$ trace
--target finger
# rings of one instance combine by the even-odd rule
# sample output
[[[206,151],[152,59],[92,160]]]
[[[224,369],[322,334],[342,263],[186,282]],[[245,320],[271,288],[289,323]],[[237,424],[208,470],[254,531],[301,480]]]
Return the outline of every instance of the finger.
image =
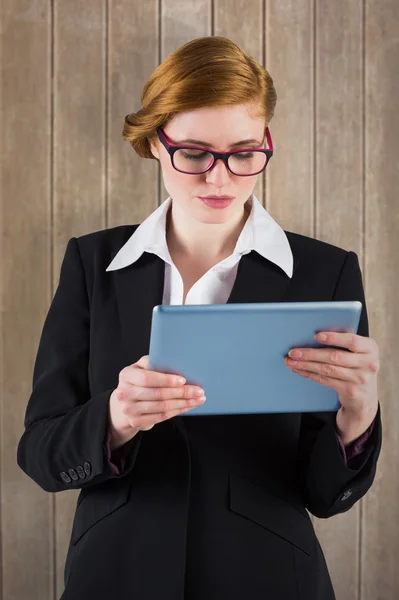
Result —
[[[332,348],[294,348],[289,351],[289,355],[286,360],[287,364],[293,364],[290,359],[298,361],[298,365],[308,361],[324,363],[331,363],[336,364],[350,368],[358,368],[367,367],[371,361],[375,361],[376,359],[374,353],[363,353],[351,352],[344,348],[340,349]],[[298,350],[301,354],[301,356],[298,355]]]
[[[300,364],[290,367],[292,371],[297,372],[319,375],[319,376],[357,383],[365,384],[368,376],[366,371],[359,369],[354,369],[328,364],[324,364],[309,362],[308,363]]]
[[[136,367],[146,370],[151,373],[157,373],[163,375],[165,375],[164,373],[158,372],[151,370],[150,372],[149,367],[149,355],[144,355],[133,365],[131,366]],[[176,382],[177,380],[177,385],[184,385],[185,381],[186,381],[184,377],[178,374],[166,374],[166,375],[170,375]]]
[[[325,345],[332,345],[346,348],[352,352],[361,353],[367,353],[372,352],[375,348],[375,342],[371,338],[358,335],[354,333],[344,332],[330,332],[320,332],[315,335],[316,340]],[[320,336],[325,334],[326,339],[321,340]]]
[[[349,352],[345,349],[339,350],[322,349],[318,350],[312,349],[304,349],[300,357],[293,354],[292,359],[290,356],[285,359],[285,363],[289,366],[294,366],[297,368],[301,368],[309,363],[328,364],[350,368],[354,369],[359,368],[368,368],[372,362],[375,362],[372,356],[368,355]]]
[[[129,396],[134,400],[139,402],[143,401],[158,401],[156,402],[168,401],[172,399],[188,399],[200,397],[204,394],[204,390],[197,386],[191,386],[185,385],[187,386],[160,388],[133,386],[123,388],[129,398]]]
[[[344,394],[347,387],[348,383],[340,379],[333,378],[320,375],[315,373],[304,371],[297,369],[291,369],[294,373],[300,376],[311,379],[315,381],[320,384],[333,389],[340,394]]]
[[[164,373],[148,370],[138,365],[142,359],[136,364],[125,367],[120,373],[120,377],[122,380],[134,385],[142,387],[177,387],[185,384],[185,379],[173,374]]]
[[[336,392],[344,397],[348,397],[353,399],[355,402],[355,396],[359,394],[359,386],[347,380],[337,379],[332,377],[328,377],[314,373],[298,370],[293,370],[293,372],[298,375],[303,377],[308,378],[320,384],[335,390]]]
[[[195,407],[191,406],[189,407],[179,408],[166,413],[155,413],[136,415],[130,418],[129,421],[130,426],[138,429],[150,426],[169,419],[182,413],[186,412]]]
[[[174,411],[198,406],[203,404],[204,400],[200,398],[193,398],[189,399],[179,399],[155,401],[143,401],[133,406],[132,411],[139,415],[150,414],[154,415],[167,414]]]

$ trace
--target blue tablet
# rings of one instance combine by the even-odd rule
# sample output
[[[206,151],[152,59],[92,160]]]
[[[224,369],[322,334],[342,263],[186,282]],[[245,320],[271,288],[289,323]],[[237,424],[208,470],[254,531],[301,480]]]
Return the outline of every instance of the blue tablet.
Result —
[[[325,302],[253,303],[190,305],[158,305],[153,307],[149,356],[149,370],[182,375],[186,378],[186,384],[197,385],[205,389],[206,403],[181,414],[185,416],[231,414],[337,411],[340,407],[337,391],[293,372],[283,363],[290,349],[297,347],[329,347],[314,340],[314,335],[320,331],[357,332],[362,306],[361,301],[329,301]]]

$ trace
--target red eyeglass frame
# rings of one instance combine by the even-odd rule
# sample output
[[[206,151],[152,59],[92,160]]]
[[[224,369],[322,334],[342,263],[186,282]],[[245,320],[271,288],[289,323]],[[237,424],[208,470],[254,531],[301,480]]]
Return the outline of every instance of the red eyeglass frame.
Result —
[[[273,145],[269,126],[266,129],[266,137],[269,148],[245,148],[228,152],[216,152],[208,148],[193,146],[179,146],[171,144],[168,137],[162,129],[163,128],[157,128],[157,134],[160,141],[170,155],[173,168],[179,172],[186,174],[190,174],[197,175],[205,173],[211,169],[212,169],[218,159],[221,159],[225,164],[228,170],[233,174],[239,176],[254,176],[264,171],[273,155]],[[213,161],[209,167],[203,172],[188,172],[175,168],[173,157],[175,152],[180,149],[193,149],[206,151],[213,155]],[[246,175],[233,173],[228,164],[228,158],[232,155],[239,153],[247,152],[252,151],[262,152],[266,154],[267,160],[264,166],[260,171]]]

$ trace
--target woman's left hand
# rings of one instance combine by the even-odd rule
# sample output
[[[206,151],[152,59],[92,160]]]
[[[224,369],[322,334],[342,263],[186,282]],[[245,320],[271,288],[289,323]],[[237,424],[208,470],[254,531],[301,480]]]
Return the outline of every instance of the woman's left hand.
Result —
[[[337,392],[341,405],[336,418],[338,432],[346,445],[361,435],[372,423],[377,413],[378,407],[377,376],[380,367],[378,346],[375,340],[352,333],[332,332],[320,332],[315,336],[316,340],[322,343],[348,349],[350,352],[329,348],[293,348],[289,353],[292,359],[286,358],[285,363],[295,372],[305,377],[332,388]],[[302,352],[302,357],[296,356],[298,351]],[[326,335],[326,339],[320,339],[322,334]]]

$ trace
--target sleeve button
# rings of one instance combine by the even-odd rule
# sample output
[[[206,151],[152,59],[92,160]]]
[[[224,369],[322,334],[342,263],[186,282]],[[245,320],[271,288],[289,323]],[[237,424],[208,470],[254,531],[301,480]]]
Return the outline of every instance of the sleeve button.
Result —
[[[84,464],[84,470],[87,475],[90,475],[91,473],[91,467],[90,463],[86,461]]]
[[[79,478],[75,470],[71,468],[71,469],[68,470],[68,472],[71,477],[74,481],[77,481]]]
[[[86,475],[86,474],[82,466],[80,465],[78,465],[76,469],[76,470],[78,474],[81,479],[85,479]]]
[[[340,500],[343,501],[344,501],[352,495],[352,489],[348,489],[341,497]]]
[[[71,478],[67,474],[66,472],[61,472],[60,475],[64,482],[69,483],[71,482]]]

